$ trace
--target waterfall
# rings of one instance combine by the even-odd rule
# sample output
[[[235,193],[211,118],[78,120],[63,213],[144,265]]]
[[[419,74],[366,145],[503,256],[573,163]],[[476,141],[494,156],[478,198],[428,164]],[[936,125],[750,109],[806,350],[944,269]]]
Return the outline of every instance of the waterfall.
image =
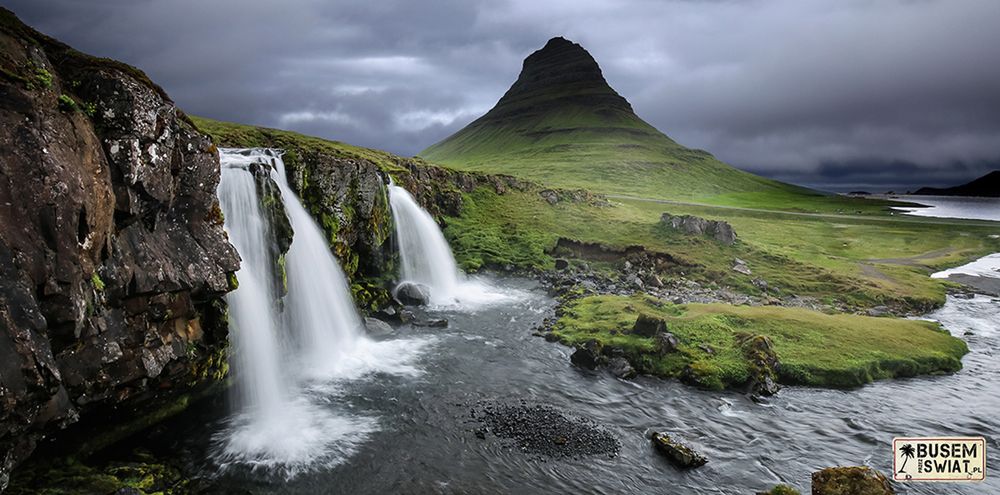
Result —
[[[412,376],[420,372],[411,364],[429,341],[399,340],[373,341],[363,334],[363,323],[353,303],[345,276],[329,248],[325,236],[288,185],[280,152],[264,149],[219,149],[222,174],[218,192],[225,219],[225,229],[243,261],[237,275],[239,287],[228,295],[232,365],[237,384],[234,391],[236,411],[213,439],[213,456],[223,469],[240,466],[279,472],[289,477],[317,466],[334,466],[353,453],[375,428],[376,420],[338,409],[331,397],[339,388],[322,386],[340,380],[356,379],[375,372]],[[270,218],[264,213],[252,169],[258,168],[256,173],[267,173],[277,186],[294,235],[285,258],[287,293],[282,300],[275,283],[276,240]]]
[[[239,391],[247,409],[251,409],[264,422],[272,422],[278,419],[289,400],[288,387],[283,381],[279,369],[279,349],[276,330],[278,323],[274,299],[270,293],[274,284],[269,258],[273,242],[270,227],[261,210],[253,176],[245,171],[224,166],[218,192],[221,206],[225,215],[225,226],[231,242],[240,254],[242,262],[236,274],[241,286],[227,296],[231,318],[231,340],[237,368],[242,376],[238,383]]]
[[[430,214],[419,205],[408,191],[391,183],[389,189],[390,203],[393,215],[400,257],[402,281],[413,282],[426,285],[430,289],[431,302],[438,304],[446,304],[454,302],[458,293],[458,289],[464,277],[458,268],[451,250],[440,229]]]
[[[507,302],[525,297],[525,293],[514,290],[500,291],[484,280],[467,277],[458,267],[452,252],[441,230],[430,214],[418,204],[411,194],[405,189],[390,182],[389,195],[400,259],[400,282],[412,282],[426,286],[430,293],[430,304],[437,306],[461,306],[466,309],[473,309],[478,306]]]
[[[363,337],[363,324],[352,299],[346,278],[335,257],[331,255],[327,238],[288,185],[284,164],[280,157],[275,157],[276,167],[272,176],[277,184],[294,232],[294,238],[286,257],[286,269],[288,284],[285,317],[286,327],[295,329],[304,337],[303,348],[307,373],[320,375],[336,372],[338,368],[353,351]]]

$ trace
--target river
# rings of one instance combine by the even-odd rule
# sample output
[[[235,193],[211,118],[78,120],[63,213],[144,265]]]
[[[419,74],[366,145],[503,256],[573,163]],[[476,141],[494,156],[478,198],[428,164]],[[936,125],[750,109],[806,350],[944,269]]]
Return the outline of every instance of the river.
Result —
[[[602,371],[586,371],[569,365],[570,348],[532,336],[532,329],[553,310],[554,303],[530,280],[507,278],[490,281],[511,298],[507,302],[470,308],[439,308],[429,313],[450,320],[447,329],[403,326],[386,338],[423,349],[409,374],[370,374],[363,377],[315,386],[314,391],[335,415],[370,419],[374,424],[364,443],[354,446],[352,454],[338,464],[323,465],[289,479],[277,475],[214,465],[209,451],[212,435],[224,425],[226,407],[222,398],[205,403],[140,440],[145,447],[186,462],[188,471],[211,480],[211,490],[226,493],[665,493],[749,494],[785,482],[808,494],[811,472],[834,465],[869,465],[889,475],[891,468],[891,441],[894,436],[986,436],[989,468],[1000,464],[1000,300],[983,295],[969,299],[949,297],[944,307],[926,316],[967,341],[970,351],[960,372],[950,375],[883,381],[853,390],[826,390],[790,386],[763,403],[755,403],[740,393],[702,391],[675,381],[644,377],[625,382]],[[621,441],[620,454],[572,459],[546,459],[526,454],[491,435],[478,439],[469,409],[483,399],[543,404],[601,425]],[[711,460],[706,466],[688,471],[677,470],[653,450],[647,435],[652,430],[670,431],[702,452]],[[985,482],[970,484],[896,483],[897,494],[967,494],[1000,493],[1000,477],[989,473]]]

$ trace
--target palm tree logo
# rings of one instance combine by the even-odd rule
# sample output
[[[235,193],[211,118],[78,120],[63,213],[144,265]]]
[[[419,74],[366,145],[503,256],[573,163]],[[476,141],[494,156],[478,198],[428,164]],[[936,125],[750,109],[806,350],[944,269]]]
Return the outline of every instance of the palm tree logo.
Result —
[[[899,450],[903,457],[904,461],[898,473],[904,473],[907,461],[915,456],[915,451],[914,447],[910,444],[904,444]]]

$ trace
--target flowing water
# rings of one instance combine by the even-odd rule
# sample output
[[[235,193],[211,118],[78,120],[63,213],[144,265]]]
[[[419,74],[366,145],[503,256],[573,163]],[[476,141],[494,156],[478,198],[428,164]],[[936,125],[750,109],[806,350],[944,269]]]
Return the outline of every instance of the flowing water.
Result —
[[[229,297],[235,375],[238,385],[235,391],[235,414],[224,419],[211,441],[214,449],[210,454],[222,469],[263,469],[289,477],[307,470],[333,466],[345,459],[378,426],[375,418],[326,407],[338,381],[378,371],[411,375],[419,372],[408,363],[424,344],[412,343],[403,350],[395,343],[377,344],[364,336],[361,320],[352,301],[345,277],[327,245],[324,235],[288,186],[280,152],[256,149],[238,150],[220,149],[222,172],[219,193],[227,230],[243,261],[237,275],[240,285]],[[259,167],[276,183],[295,236],[284,258],[288,293],[283,297],[276,289],[274,228],[261,208],[261,201],[251,167]]]
[[[437,306],[462,305],[466,306],[488,304],[507,301],[508,295],[492,289],[489,283],[480,279],[467,277],[458,267],[452,252],[440,228],[430,214],[420,206],[409,192],[391,183],[388,188],[391,208],[394,221],[400,260],[400,282],[413,282],[426,286],[430,292],[430,304]]]
[[[285,473],[221,470],[205,444],[228,421],[210,404],[192,412],[147,441],[174,458],[187,459],[189,471],[213,478],[217,490],[235,493],[701,493],[748,494],[784,481],[808,493],[810,473],[828,466],[866,464],[888,473],[891,468],[891,439],[895,436],[983,435],[987,438],[988,466],[1000,466],[1000,355],[1000,300],[983,296],[966,299],[950,297],[944,307],[928,316],[967,341],[971,352],[963,359],[964,369],[951,375],[882,381],[854,390],[826,390],[790,386],[760,405],[737,393],[701,391],[674,381],[643,377],[624,382],[603,371],[585,371],[569,365],[570,348],[531,336],[532,328],[552,313],[554,302],[525,279],[493,279],[494,290],[508,296],[504,304],[432,307],[430,314],[449,319],[448,329],[430,329],[405,325],[373,345],[393,345],[402,350],[432,342],[433,349],[419,354],[411,364],[419,373],[370,373],[326,389],[310,389],[314,407],[336,417],[375,418],[370,429],[335,463],[329,463],[289,479]],[[481,399],[540,403],[601,424],[618,438],[622,446],[618,456],[547,460],[526,454],[489,435],[483,440],[475,435],[469,409]],[[654,451],[646,435],[652,430],[670,431],[700,450],[711,460],[706,466],[686,472],[675,469]],[[975,484],[896,484],[898,494],[1000,494],[1000,478],[988,472],[986,482]]]

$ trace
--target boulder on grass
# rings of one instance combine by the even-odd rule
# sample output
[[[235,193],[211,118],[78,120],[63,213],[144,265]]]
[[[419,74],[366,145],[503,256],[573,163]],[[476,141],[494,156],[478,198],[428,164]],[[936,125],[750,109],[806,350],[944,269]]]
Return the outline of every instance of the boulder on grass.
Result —
[[[393,295],[396,301],[403,305],[417,306],[427,304],[430,298],[430,289],[426,285],[413,282],[402,282],[394,290]]]
[[[886,477],[878,471],[866,466],[851,466],[849,467],[836,467],[823,469],[812,474],[812,495],[894,495],[894,491]]]
[[[661,318],[644,313],[640,313],[633,327],[632,332],[633,334],[645,337],[653,337],[659,333],[666,332],[667,328],[666,322]]]
[[[683,469],[698,467],[707,463],[707,459],[702,455],[689,447],[672,439],[668,434],[664,433],[654,432],[652,439],[654,446],[660,453],[664,455],[676,466]]]
[[[663,354],[675,352],[679,344],[679,340],[675,335],[670,332],[660,332],[654,336],[654,341],[658,352]]]

